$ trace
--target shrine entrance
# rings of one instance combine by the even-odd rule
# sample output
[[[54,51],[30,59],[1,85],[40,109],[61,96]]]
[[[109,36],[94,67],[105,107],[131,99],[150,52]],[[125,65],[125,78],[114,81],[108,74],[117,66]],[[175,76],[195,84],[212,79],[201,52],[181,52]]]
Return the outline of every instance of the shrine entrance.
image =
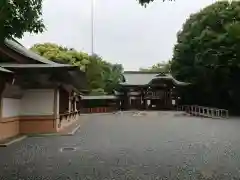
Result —
[[[121,106],[120,109],[125,110],[133,110],[131,109],[140,110],[169,110],[174,109],[177,104],[181,98],[180,97],[177,92],[180,85],[185,85],[185,84],[174,79],[172,76],[168,75],[164,75],[160,74],[162,75],[157,75],[152,78],[145,84],[134,84],[122,83],[120,88],[118,91],[118,98],[119,96]]]

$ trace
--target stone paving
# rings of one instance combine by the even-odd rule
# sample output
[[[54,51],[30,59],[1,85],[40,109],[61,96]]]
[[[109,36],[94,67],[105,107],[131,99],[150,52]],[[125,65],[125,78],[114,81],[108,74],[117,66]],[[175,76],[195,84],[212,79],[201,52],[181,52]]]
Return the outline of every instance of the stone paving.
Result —
[[[29,138],[5,148],[0,148],[0,180],[107,180],[137,180],[141,179],[145,180],[176,179],[190,180],[195,179],[212,179],[221,180],[240,179],[240,120],[236,119],[218,120],[220,119],[207,119],[192,117],[187,117],[175,112],[126,112],[122,113],[100,115],[98,114],[82,116],[82,125],[79,131],[73,136],[33,137]]]

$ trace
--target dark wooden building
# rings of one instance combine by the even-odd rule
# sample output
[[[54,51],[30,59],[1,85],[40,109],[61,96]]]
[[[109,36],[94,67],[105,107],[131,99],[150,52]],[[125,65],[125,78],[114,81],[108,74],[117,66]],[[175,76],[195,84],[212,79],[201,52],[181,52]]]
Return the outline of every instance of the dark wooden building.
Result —
[[[181,82],[177,80],[170,74],[161,74],[153,72],[126,71],[123,75],[124,75],[124,82],[120,83],[120,87],[116,90],[115,95],[118,96],[120,103],[120,109],[125,110],[134,109],[145,110],[149,109],[150,110],[169,110],[173,109],[179,102],[181,98],[179,94],[178,95],[178,90],[183,87],[189,85],[189,83]]]
[[[119,108],[119,100],[117,96],[111,95],[98,95],[94,96],[81,96],[81,112],[86,113],[103,113],[117,111]]]

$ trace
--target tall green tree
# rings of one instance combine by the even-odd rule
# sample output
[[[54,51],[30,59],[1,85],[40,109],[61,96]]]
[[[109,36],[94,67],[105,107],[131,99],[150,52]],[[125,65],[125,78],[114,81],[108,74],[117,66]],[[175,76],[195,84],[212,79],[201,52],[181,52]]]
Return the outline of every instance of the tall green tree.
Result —
[[[86,69],[87,79],[89,83],[90,89],[92,90],[97,89],[99,90],[100,88],[100,93],[104,88],[103,72],[103,68],[101,64],[101,58],[95,55],[90,57],[90,62]]]
[[[105,94],[107,93],[111,94],[118,84],[122,76],[123,71],[123,67],[118,64],[112,64],[103,60],[100,56],[96,55],[90,56],[86,53],[76,51],[72,48],[69,48],[51,43],[46,43],[42,44],[35,44],[31,49],[31,50],[48,59],[59,63],[70,64],[77,66],[82,70],[86,72],[89,89],[93,95]]]
[[[36,44],[31,47],[31,50],[48,59],[59,63],[68,64],[72,64],[78,66],[81,70],[85,71],[85,70],[87,66],[90,62],[90,58],[88,54],[87,53],[79,52],[73,49],[70,49],[66,47],[51,43],[45,43],[41,44]]]
[[[115,89],[116,89],[118,85],[121,80],[123,72],[123,68],[122,65],[118,64],[112,64],[103,60],[102,59],[102,58],[96,55],[95,56],[91,56],[91,62],[87,68],[86,72],[87,72],[89,79],[89,80],[91,83],[91,88],[94,89],[100,89],[100,93],[102,88],[103,90],[104,88],[104,92],[108,94],[112,94],[114,90]]]
[[[18,38],[22,38],[22,37],[25,32],[36,33],[43,32],[44,28],[44,26],[43,21],[41,17],[42,13],[42,0],[0,0],[0,42],[3,42],[4,39],[14,37]]]
[[[104,75],[105,91],[110,94],[114,92],[112,91],[117,88],[120,82],[122,82],[123,78],[122,73],[123,75],[123,66],[120,64],[107,64],[105,67],[106,71],[105,69],[104,73],[105,71]]]
[[[195,97],[189,99],[194,103],[234,109],[240,109],[240,98],[239,94],[240,86],[240,55],[239,51],[240,47],[240,2],[236,1],[230,3],[227,1],[219,1],[205,8],[199,12],[190,16],[187,20],[182,29],[178,34],[177,43],[174,49],[174,54],[171,69],[176,77],[181,80],[191,82],[193,86],[193,88],[189,94],[191,94]]]

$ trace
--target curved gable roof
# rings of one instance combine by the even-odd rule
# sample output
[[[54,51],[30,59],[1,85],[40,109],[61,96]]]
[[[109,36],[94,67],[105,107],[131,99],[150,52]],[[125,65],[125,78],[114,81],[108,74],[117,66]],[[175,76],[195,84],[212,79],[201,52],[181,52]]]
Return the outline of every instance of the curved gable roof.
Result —
[[[2,67],[0,67],[0,71],[2,72],[11,73],[13,72],[9,70]]]
[[[179,85],[188,85],[191,83],[182,82],[175,79],[171,74],[167,74],[163,75],[164,74],[158,74],[157,76],[152,79],[149,83],[149,84],[153,82],[154,80],[158,80],[162,79],[165,80],[163,79],[168,80],[170,80],[174,83],[172,84]]]
[[[177,80],[170,74],[165,74],[157,72],[150,72],[132,71],[125,71],[123,75],[124,75],[125,81],[126,82],[120,83],[121,85],[138,86],[142,86],[150,84],[154,80],[159,79],[163,79],[170,80],[176,85],[187,85],[190,83],[181,82]]]
[[[9,48],[15,52],[24,56],[38,62],[46,64],[59,64],[57,63],[56,63],[45,58],[30,50],[29,50],[22,45],[18,42],[15,40],[5,39],[5,45]]]
[[[149,83],[157,74],[158,73],[152,72],[148,72],[132,71],[126,71],[123,73],[124,79],[125,77],[125,82],[121,83],[123,85],[131,85],[135,86],[139,85],[142,86],[140,85],[145,85]]]

